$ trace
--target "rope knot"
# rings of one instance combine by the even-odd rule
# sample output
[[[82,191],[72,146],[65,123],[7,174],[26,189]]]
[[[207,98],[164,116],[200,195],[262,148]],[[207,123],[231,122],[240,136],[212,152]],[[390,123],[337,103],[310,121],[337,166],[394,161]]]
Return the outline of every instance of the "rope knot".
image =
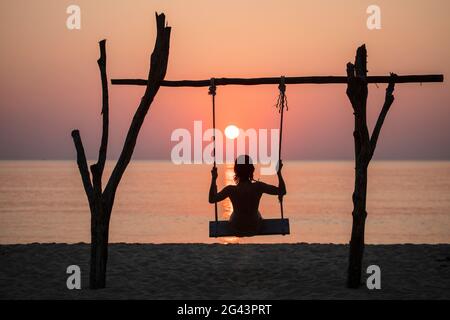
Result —
[[[216,91],[215,78],[211,78],[210,83],[208,94],[214,96],[216,95]]]
[[[278,87],[280,93],[279,94],[276,105],[275,105],[278,111],[281,113],[285,106],[286,108],[286,112],[288,109],[288,103],[287,98],[285,92],[286,92],[285,77],[283,76],[281,76],[280,81],[280,83]]]
[[[284,94],[286,90],[285,79],[285,77],[283,76],[281,76],[280,81],[280,83],[278,87],[279,91]]]

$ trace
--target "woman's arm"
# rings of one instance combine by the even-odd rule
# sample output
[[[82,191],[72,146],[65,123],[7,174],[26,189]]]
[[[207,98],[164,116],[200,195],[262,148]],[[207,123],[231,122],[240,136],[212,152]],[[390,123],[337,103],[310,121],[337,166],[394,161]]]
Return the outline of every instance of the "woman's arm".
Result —
[[[284,196],[286,193],[286,188],[284,180],[281,173],[281,169],[283,165],[281,159],[278,166],[277,174],[279,182],[278,187],[268,184],[261,182],[258,183],[261,185],[261,191],[262,193],[266,193],[272,195]]]
[[[229,186],[227,186],[222,190],[219,192],[217,192],[217,186],[216,182],[218,174],[217,173],[217,168],[214,167],[211,171],[211,183],[209,193],[209,203],[212,203],[219,202],[225,199],[229,196],[230,192],[230,190]]]

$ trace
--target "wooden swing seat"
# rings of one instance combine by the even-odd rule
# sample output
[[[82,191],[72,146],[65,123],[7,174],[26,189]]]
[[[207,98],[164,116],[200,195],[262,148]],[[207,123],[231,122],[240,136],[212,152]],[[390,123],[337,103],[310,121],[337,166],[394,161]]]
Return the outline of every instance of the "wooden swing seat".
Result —
[[[289,219],[282,218],[284,219],[263,219],[260,229],[257,233],[247,234],[237,232],[230,224],[229,221],[209,221],[209,237],[215,238],[218,237],[230,237],[228,236],[243,237],[259,236],[268,235],[286,235],[290,234]]]

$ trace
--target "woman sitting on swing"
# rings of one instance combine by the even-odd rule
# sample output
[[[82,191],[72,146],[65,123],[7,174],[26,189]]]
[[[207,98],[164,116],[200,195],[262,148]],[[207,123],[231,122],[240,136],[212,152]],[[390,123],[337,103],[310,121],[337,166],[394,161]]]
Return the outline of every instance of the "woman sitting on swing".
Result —
[[[286,187],[281,173],[282,165],[282,160],[279,161],[277,172],[279,184],[278,187],[254,180],[253,175],[255,168],[249,155],[241,155],[235,160],[234,169],[235,174],[234,179],[237,185],[229,185],[225,187],[219,192],[217,192],[216,180],[218,175],[215,166],[211,171],[212,177],[209,195],[209,203],[219,202],[229,197],[233,206],[233,212],[230,217],[230,224],[236,230],[239,235],[252,235],[257,233],[261,225],[262,217],[258,209],[260,200],[263,193],[274,195],[281,197],[286,194]]]

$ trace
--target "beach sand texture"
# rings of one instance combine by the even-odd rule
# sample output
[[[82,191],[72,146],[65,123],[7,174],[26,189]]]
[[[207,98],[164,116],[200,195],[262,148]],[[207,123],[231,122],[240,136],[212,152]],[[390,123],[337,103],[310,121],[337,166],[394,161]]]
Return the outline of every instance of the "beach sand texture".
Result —
[[[381,290],[368,290],[365,285],[368,274],[363,273],[364,286],[357,290],[345,289],[348,246],[329,244],[245,244],[232,245],[209,244],[110,244],[108,267],[107,289],[88,290],[89,244],[48,244],[0,245],[0,299],[7,299],[394,299],[450,299],[450,245],[366,245],[363,271],[368,265],[377,264],[381,269]],[[82,272],[82,290],[68,290],[66,286],[66,268],[73,264],[79,265]]]

